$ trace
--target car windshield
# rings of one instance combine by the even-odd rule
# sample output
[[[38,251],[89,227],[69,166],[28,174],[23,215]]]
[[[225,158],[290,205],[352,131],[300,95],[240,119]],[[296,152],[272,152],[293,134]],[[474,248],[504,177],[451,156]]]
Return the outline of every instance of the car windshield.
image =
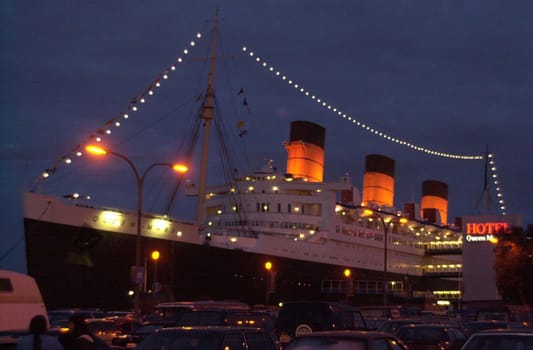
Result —
[[[432,343],[444,341],[446,340],[446,335],[443,329],[438,328],[424,327],[410,328],[412,327],[401,328],[398,332],[398,337],[399,337],[406,342],[425,342]]]
[[[186,333],[172,334],[155,334],[147,338],[138,345],[137,350],[179,350],[183,349],[192,350],[218,350],[222,341],[222,335],[213,334],[213,333],[208,334],[191,332]]]
[[[501,349],[524,350],[533,348],[533,336],[505,335],[498,334],[500,335],[491,335],[475,336],[465,345],[464,350],[474,350],[497,349]]]
[[[338,339],[326,337],[317,337],[315,338],[296,338],[287,348],[287,350],[367,350],[366,342],[360,339]]]
[[[383,332],[387,332],[391,333],[392,332],[396,332],[400,327],[411,324],[420,323],[420,321],[414,320],[398,320],[396,321],[387,321],[382,324],[378,327],[378,330]]]
[[[52,311],[48,313],[49,322],[52,323],[53,323],[60,320],[67,320],[71,317],[73,313],[69,311]]]
[[[120,332],[120,328],[113,322],[95,321],[87,324],[88,327],[90,331],[95,332]]]
[[[224,315],[222,311],[205,311],[188,311],[181,313],[177,322],[177,326],[215,326],[224,324]]]
[[[464,328],[466,334],[472,334],[481,330],[489,329],[508,328],[507,323],[503,322],[472,322],[474,323],[469,323],[465,324]]]
[[[159,329],[163,328],[166,325],[162,324],[146,324],[139,327],[135,330],[135,333],[144,334],[148,333],[152,333]]]

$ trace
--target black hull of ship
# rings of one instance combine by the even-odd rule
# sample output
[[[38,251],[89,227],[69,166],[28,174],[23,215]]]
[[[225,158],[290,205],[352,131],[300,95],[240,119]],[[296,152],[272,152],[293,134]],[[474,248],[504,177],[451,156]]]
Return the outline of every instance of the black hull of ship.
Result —
[[[142,237],[142,256],[147,257],[152,250],[159,250],[161,257],[157,264],[157,281],[163,286],[158,294],[148,293],[143,296],[143,304],[147,306],[155,302],[169,300],[208,299],[237,299],[253,304],[265,304],[267,286],[264,262],[271,260],[276,268],[275,288],[269,297],[271,302],[294,299],[315,299],[346,300],[345,294],[338,290],[330,292],[324,290],[322,282],[328,280],[342,280],[342,274],[345,267],[227,249],[213,247],[207,243],[200,245],[146,237]],[[127,294],[133,287],[129,269],[134,265],[136,239],[135,235],[70,226],[25,218],[26,250],[28,274],[36,278],[48,309],[71,307],[99,307],[105,309],[131,309],[134,299]],[[382,303],[382,295],[355,295],[349,300],[357,305]],[[356,280],[381,280],[382,274],[378,271],[352,269]],[[409,276],[412,289],[422,290],[431,289],[434,281]],[[148,291],[154,280],[155,265],[152,260],[146,259]],[[391,302],[405,300],[391,296]],[[443,280],[437,282],[442,286]]]

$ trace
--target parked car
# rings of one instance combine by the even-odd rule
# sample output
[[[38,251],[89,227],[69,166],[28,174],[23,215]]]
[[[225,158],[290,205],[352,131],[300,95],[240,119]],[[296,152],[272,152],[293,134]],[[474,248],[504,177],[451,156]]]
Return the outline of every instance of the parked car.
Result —
[[[131,311],[121,310],[113,310],[111,311],[106,311],[106,317],[124,317],[135,318],[137,317],[135,312]]]
[[[246,326],[258,328],[262,328],[273,333],[274,329],[274,321],[268,313],[243,310],[211,309],[194,309],[190,310],[183,310],[179,315],[175,324],[177,326]]]
[[[358,308],[360,308],[361,312],[365,318],[366,324],[369,330],[378,330],[379,326],[388,320],[397,319],[401,317],[399,308],[392,306],[393,307],[375,306],[362,306]]]
[[[285,302],[280,309],[275,324],[276,335],[282,345],[287,343],[297,336],[310,333],[317,331],[334,330],[362,330],[367,328],[365,320],[361,312],[357,308],[340,303],[324,301],[293,301],[289,302]]]
[[[272,335],[258,328],[244,327],[222,327],[212,326],[210,327],[187,327],[165,328],[158,331],[145,338],[138,346],[136,350],[165,350],[169,349],[206,350],[278,350],[279,348],[275,339]]]
[[[283,349],[288,350],[308,350],[310,349],[325,350],[354,349],[359,350],[408,350],[407,346],[398,338],[392,334],[374,331],[357,331],[345,330],[343,331],[331,331],[315,332],[297,337]]]
[[[533,329],[525,328],[519,328],[515,329],[482,330],[470,336],[461,349],[462,350],[501,350],[526,350],[533,349]]]
[[[143,325],[143,323],[136,318],[134,317],[126,316],[128,317],[116,316],[106,316],[105,319],[113,321],[120,329],[122,333],[131,333],[135,331],[135,330]]]
[[[61,319],[50,323],[48,330],[48,333],[58,336],[58,335],[63,334],[69,331],[69,320],[67,319]]]
[[[93,336],[101,338],[105,342],[110,345],[112,345],[112,339],[118,335],[123,334],[121,328],[112,320],[104,318],[89,318],[84,320],[89,330]]]
[[[440,324],[428,324],[423,323],[419,324],[413,324],[400,327],[396,334],[408,347],[411,350],[430,350],[434,349],[443,350],[459,350],[466,340],[466,337],[462,331],[454,325]]]
[[[235,301],[213,300],[201,300],[199,301],[190,301],[168,302],[161,303],[154,306],[154,313],[146,316],[145,321],[154,322],[168,321],[173,322],[177,321],[180,314],[185,311],[194,310],[215,309],[249,311],[251,307],[246,303]]]
[[[57,321],[62,320],[67,320],[74,315],[79,315],[83,318],[102,318],[106,316],[106,314],[104,311],[97,309],[87,309],[71,308],[69,309],[59,309],[49,310],[47,314],[48,314],[49,323],[51,324]]]

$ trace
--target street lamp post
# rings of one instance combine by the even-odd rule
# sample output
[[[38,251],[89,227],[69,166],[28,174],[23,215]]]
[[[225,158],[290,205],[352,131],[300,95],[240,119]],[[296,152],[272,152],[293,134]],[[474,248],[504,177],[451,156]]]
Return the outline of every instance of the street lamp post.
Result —
[[[376,215],[380,220],[383,226],[384,236],[384,260],[383,277],[384,289],[383,304],[386,309],[388,305],[388,227],[382,215],[376,214]]]
[[[388,306],[388,273],[388,227],[383,216],[375,212],[375,210],[368,208],[364,208],[363,216],[372,217],[376,217],[380,220],[383,227],[384,236],[383,263],[384,261],[383,274],[383,304],[385,308]]]
[[[345,269],[343,273],[345,278],[346,278],[345,297],[345,303],[348,304],[350,295],[351,296],[353,296],[353,282],[351,270],[347,268],[348,269]]]
[[[154,262],[154,279],[153,283],[154,287],[153,286],[154,293],[158,292],[159,290],[159,286],[157,277],[158,267],[158,262],[160,255],[159,251],[155,250],[151,252],[151,257]]]
[[[383,227],[384,237],[384,252],[383,259],[384,263],[383,274],[383,303],[385,308],[388,307],[388,237],[389,229],[388,222],[385,221],[383,214],[378,214],[375,210],[368,208],[363,208],[363,216],[369,217],[371,216],[379,218]],[[399,216],[393,219],[401,224],[405,224],[409,219]]]
[[[184,173],[188,171],[188,169],[185,165],[159,162],[151,164],[141,175],[134,164],[129,158],[122,154],[107,150],[99,146],[93,145],[89,145],[85,148],[87,152],[96,155],[112,155],[120,158],[126,161],[134,172],[137,188],[137,206],[136,210],[137,214],[136,233],[135,278],[134,310],[137,314],[140,314],[140,297],[142,278],[137,277],[141,264],[141,235],[142,213],[142,199],[144,180],[149,171],[155,167],[159,166],[163,166],[171,168],[177,172]]]
[[[272,277],[271,273],[273,265],[272,264],[270,261],[267,261],[264,266],[267,272],[266,281],[266,305],[267,309],[269,307],[270,291],[271,286],[272,282]]]

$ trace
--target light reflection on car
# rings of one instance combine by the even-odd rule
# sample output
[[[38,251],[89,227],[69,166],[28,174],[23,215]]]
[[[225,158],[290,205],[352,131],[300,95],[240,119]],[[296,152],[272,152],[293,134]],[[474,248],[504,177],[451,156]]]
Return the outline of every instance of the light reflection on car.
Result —
[[[525,328],[519,328],[515,329],[483,330],[475,333],[474,332],[460,350],[479,350],[494,349],[517,350],[526,350],[533,349],[533,329]]]
[[[137,350],[164,350],[168,349],[207,350],[223,350],[227,349],[236,350],[278,350],[279,348],[272,334],[268,333],[261,329],[248,327],[208,326],[201,326],[197,327],[184,327],[166,328],[159,330],[146,338],[138,345]]]
[[[384,349],[397,350],[408,350],[405,344],[402,343],[401,340],[392,334],[374,331],[340,330],[342,331],[329,331],[315,332],[297,337],[288,344],[284,349],[287,350],[347,350],[380,350]]]

